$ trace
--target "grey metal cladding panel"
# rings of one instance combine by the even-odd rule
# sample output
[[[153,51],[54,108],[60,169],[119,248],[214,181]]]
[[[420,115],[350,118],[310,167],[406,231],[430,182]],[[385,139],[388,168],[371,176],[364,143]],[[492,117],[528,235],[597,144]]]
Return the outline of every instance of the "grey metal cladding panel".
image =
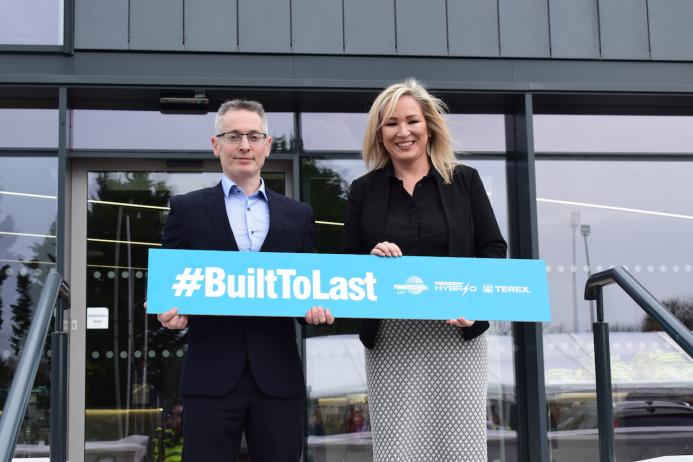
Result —
[[[599,12],[601,32],[601,57],[607,59],[650,59],[650,53],[647,10],[647,0],[599,0]]]
[[[550,57],[548,14],[548,7],[547,0],[499,0],[500,48],[502,57]]]
[[[433,55],[444,56],[448,54],[447,39],[447,24],[445,0],[396,0],[396,17],[397,53],[405,55]]]
[[[343,5],[342,0],[293,0],[291,16],[292,20],[292,39],[293,51],[297,53],[344,53],[343,36]]]
[[[386,54],[391,55],[396,53],[395,38],[395,0],[344,0],[345,53],[350,54]]]
[[[689,0],[650,0],[649,7],[650,42],[652,60],[693,60],[693,3]]]
[[[130,0],[130,49],[143,50],[183,50],[183,0]]]
[[[128,0],[75,0],[75,48],[80,49],[128,49]]]
[[[448,30],[450,55],[461,56],[499,57],[498,6],[497,0],[456,0],[448,2]]]
[[[238,0],[239,32],[238,51],[246,52],[291,53],[291,12],[289,0]]]
[[[184,50],[189,51],[237,51],[237,0],[187,0],[184,4]]]
[[[600,58],[598,12],[597,0],[550,0],[549,8],[550,18],[551,55],[555,58]]]

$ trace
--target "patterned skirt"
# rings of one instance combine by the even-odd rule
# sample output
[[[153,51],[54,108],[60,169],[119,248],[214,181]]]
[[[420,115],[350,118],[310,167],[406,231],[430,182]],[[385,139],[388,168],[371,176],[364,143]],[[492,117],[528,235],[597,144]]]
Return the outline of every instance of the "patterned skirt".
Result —
[[[374,462],[424,462],[487,462],[486,419],[487,377],[487,347],[485,334],[466,342],[457,328],[442,321],[399,320],[383,320],[373,350],[366,349],[366,364]]]

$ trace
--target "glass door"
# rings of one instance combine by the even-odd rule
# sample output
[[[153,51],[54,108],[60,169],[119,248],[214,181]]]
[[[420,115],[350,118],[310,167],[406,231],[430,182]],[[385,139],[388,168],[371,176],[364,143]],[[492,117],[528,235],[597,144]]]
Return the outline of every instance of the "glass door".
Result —
[[[218,162],[212,160],[192,167],[172,167],[164,162],[82,162],[74,169],[72,180],[72,235],[71,270],[73,286],[73,304],[71,316],[70,391],[70,460],[101,461],[172,461],[181,450],[181,401],[177,391],[180,368],[186,349],[186,331],[171,331],[161,327],[155,317],[146,315],[143,304],[146,299],[147,249],[159,247],[161,233],[167,217],[169,200],[172,196],[218,184],[221,175]],[[292,161],[279,160],[266,162],[263,174],[267,187],[283,194],[293,195]]]

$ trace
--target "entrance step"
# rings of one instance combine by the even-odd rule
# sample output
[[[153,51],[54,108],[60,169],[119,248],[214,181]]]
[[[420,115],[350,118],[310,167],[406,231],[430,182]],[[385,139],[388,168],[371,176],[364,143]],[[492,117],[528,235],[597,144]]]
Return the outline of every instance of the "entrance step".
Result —
[[[668,456],[660,457],[649,459],[638,461],[636,462],[693,462],[693,455],[685,455],[681,456]]]

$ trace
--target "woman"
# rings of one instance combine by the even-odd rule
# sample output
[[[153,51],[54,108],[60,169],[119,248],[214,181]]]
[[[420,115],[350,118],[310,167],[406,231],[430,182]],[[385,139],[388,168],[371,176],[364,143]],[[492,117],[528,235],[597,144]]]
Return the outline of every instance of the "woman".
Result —
[[[505,258],[507,246],[501,235],[485,190],[476,169],[456,164],[444,115],[444,104],[412,79],[388,87],[378,96],[370,111],[362,152],[370,172],[353,182],[350,190],[345,228],[345,250],[349,253],[360,253],[388,257],[411,255]],[[486,462],[486,427],[487,349],[484,334],[489,322],[460,318],[447,321],[394,320],[362,320],[360,337],[365,347],[369,401],[375,461],[471,461]]]

